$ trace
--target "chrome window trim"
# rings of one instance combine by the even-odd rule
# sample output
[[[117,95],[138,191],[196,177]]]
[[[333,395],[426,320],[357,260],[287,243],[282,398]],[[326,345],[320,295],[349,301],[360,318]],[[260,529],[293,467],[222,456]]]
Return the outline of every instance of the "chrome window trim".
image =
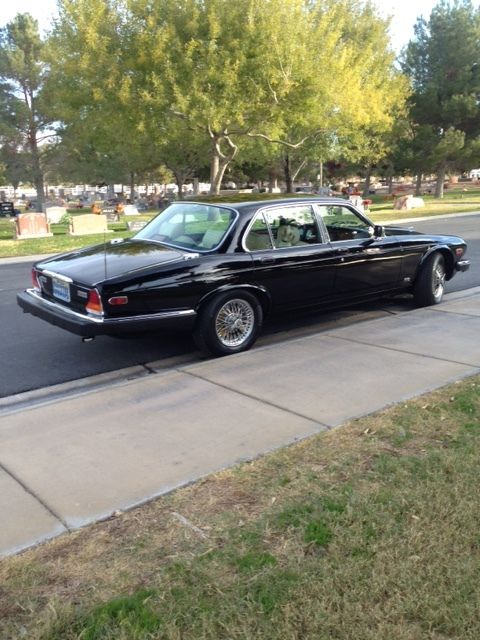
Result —
[[[195,309],[189,309],[170,311],[166,311],[153,314],[107,318],[104,317],[98,318],[83,314],[43,298],[35,289],[27,289],[26,293],[46,307],[53,309],[74,317],[96,324],[119,324],[132,321],[159,319],[163,319],[196,315]]]
[[[257,253],[263,251],[278,251],[294,249],[300,249],[303,247],[323,246],[329,243],[328,236],[325,232],[324,227],[319,222],[318,218],[322,219],[316,209],[316,203],[307,200],[304,204],[312,209],[312,213],[313,221],[316,225],[321,241],[319,242],[303,245],[299,245],[292,247],[276,247],[273,237],[270,225],[264,215],[268,210],[295,208],[304,205],[302,203],[293,203],[273,205],[266,206],[258,210],[250,222],[242,238],[241,246],[244,251],[250,253]],[[269,232],[270,240],[272,244],[272,248],[251,250],[246,247],[246,238],[252,227],[254,222],[259,214],[263,216]]]

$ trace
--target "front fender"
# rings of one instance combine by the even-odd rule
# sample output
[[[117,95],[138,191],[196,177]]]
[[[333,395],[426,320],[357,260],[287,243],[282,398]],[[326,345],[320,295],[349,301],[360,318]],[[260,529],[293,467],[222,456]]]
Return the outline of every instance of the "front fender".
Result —
[[[421,261],[419,262],[415,276],[415,280],[419,274],[425,263],[433,253],[438,252],[442,253],[445,259],[446,273],[446,279],[449,280],[451,279],[455,271],[455,262],[453,254],[451,248],[447,245],[434,245],[423,255]]]

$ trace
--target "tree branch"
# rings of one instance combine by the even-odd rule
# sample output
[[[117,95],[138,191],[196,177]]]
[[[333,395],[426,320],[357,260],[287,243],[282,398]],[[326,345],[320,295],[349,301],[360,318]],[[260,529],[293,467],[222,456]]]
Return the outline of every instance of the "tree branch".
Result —
[[[289,142],[285,140],[275,139],[268,136],[264,134],[258,133],[252,133],[250,132],[246,134],[249,137],[254,137],[263,139],[269,142],[283,145],[293,149],[296,149],[300,147],[309,139],[322,132],[322,129],[315,132],[306,136],[299,141],[295,143]]]

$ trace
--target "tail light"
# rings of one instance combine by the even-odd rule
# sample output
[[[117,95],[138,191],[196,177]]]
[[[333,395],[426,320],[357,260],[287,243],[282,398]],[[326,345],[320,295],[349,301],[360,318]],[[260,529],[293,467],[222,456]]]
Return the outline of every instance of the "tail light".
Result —
[[[464,253],[464,248],[462,247],[458,247],[455,249],[455,253],[458,258],[462,257],[462,256]]]
[[[126,296],[115,296],[108,299],[108,303],[113,306],[124,305],[128,304],[128,297]]]
[[[101,299],[97,289],[94,289],[89,292],[88,300],[86,305],[86,309],[89,313],[97,315],[103,315],[103,307]]]
[[[38,272],[35,268],[32,268],[31,273],[31,275],[32,285],[35,290],[39,292],[41,291],[41,286],[39,281],[38,278],[39,273]]]

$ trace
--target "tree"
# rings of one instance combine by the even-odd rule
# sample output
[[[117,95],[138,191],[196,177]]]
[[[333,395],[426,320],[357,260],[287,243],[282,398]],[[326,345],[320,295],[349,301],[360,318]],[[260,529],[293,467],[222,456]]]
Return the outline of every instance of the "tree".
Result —
[[[134,68],[131,59],[131,35],[125,7],[121,2],[105,0],[80,0],[73,2],[66,0],[59,3],[59,16],[48,42],[48,57],[51,68],[47,87],[59,126],[58,132],[62,142],[63,153],[70,158],[68,169],[88,182],[129,183],[132,191],[136,175],[154,168],[160,164],[153,156],[154,148],[145,127],[145,119],[138,109],[139,100],[132,92],[132,75]]]
[[[0,30],[0,117],[3,142],[10,152],[6,155],[7,169],[14,173],[19,166],[19,157],[25,171],[23,181],[30,181],[35,185],[39,208],[44,204],[44,187],[42,163],[42,141],[49,137],[49,129],[51,125],[44,93],[44,86],[47,70],[44,59],[44,43],[39,34],[37,21],[28,14],[18,14],[8,25]],[[13,164],[8,165],[10,157]]]
[[[15,195],[20,183],[27,181],[25,180],[29,175],[29,161],[28,154],[19,150],[16,144],[12,144],[11,142],[7,142],[0,148],[0,163],[3,167],[2,176],[4,182],[13,186]]]
[[[411,79],[414,93],[411,103],[411,115],[414,122],[425,131],[429,131],[435,140],[427,159],[437,173],[436,197],[443,198],[443,186],[447,168],[466,168],[475,166],[480,160],[478,153],[480,130],[480,8],[475,9],[469,0],[457,0],[451,4],[443,0],[432,10],[428,23],[423,17],[417,20],[414,39],[409,43],[403,57],[402,67]]]
[[[91,165],[111,157],[111,168],[123,168],[130,173],[170,162],[165,153],[174,157],[178,173],[181,149],[209,147],[203,152],[210,162],[211,192],[218,193],[225,171],[244,149],[273,147],[263,154],[273,166],[275,158],[283,158],[288,183],[306,160],[321,161],[340,140],[351,141],[362,128],[372,137],[392,123],[392,105],[400,94],[391,89],[399,77],[393,73],[393,55],[388,46],[387,23],[376,15],[373,5],[355,0],[181,0],[76,0],[61,0],[59,17],[50,40],[51,96],[58,107],[57,116],[63,123],[62,138],[85,163],[91,153]],[[191,158],[185,161],[181,173],[191,165]]]
[[[162,123],[174,116],[183,119],[189,129],[205,135],[210,142],[212,192],[217,192],[227,167],[237,154],[243,139],[253,137],[297,150],[308,140],[321,133],[328,135],[341,127],[353,130],[359,123],[372,122],[382,112],[393,54],[385,55],[387,24],[376,16],[372,6],[349,0],[314,2],[299,0],[239,0],[235,3],[222,0],[186,0],[182,2],[163,0],[153,4],[144,0],[133,0],[130,5],[138,31],[136,39],[139,60],[149,69],[148,84],[140,94],[150,114]]]

